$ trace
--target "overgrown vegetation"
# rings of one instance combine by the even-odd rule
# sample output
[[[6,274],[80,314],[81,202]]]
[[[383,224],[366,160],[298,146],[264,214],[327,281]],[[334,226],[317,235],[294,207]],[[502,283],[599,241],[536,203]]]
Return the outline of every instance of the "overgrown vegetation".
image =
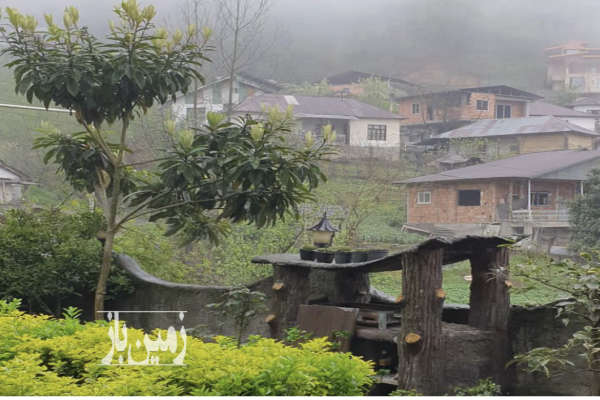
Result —
[[[32,395],[104,395],[223,395],[234,396],[253,395],[257,396],[272,395],[288,396],[297,395],[363,395],[370,387],[374,373],[371,363],[349,354],[329,351],[330,345],[325,338],[311,340],[296,347],[290,347],[271,339],[252,337],[247,344],[238,348],[234,339],[218,336],[213,344],[188,336],[185,360],[186,367],[166,367],[162,366],[144,367],[131,366],[127,367],[103,366],[99,362],[108,353],[111,343],[107,335],[108,324],[104,322],[81,324],[72,313],[64,319],[52,319],[47,316],[33,316],[18,311],[19,301],[8,302],[0,301],[0,396]],[[128,341],[142,340],[144,331],[128,328]],[[160,353],[161,363],[170,363],[176,355],[167,351]],[[131,350],[133,359],[144,359],[147,351],[143,348]],[[164,338],[167,332],[159,331]],[[178,346],[183,344],[179,337]]]
[[[76,304],[84,306],[93,292],[98,278],[98,268],[101,258],[101,245],[97,238],[97,233],[102,229],[103,219],[100,214],[87,212],[67,215],[55,210],[30,212],[23,210],[12,210],[3,215],[0,230],[0,297],[5,298],[23,298],[23,305],[28,311],[60,315],[63,306]],[[129,280],[124,273],[117,269],[110,276],[108,299],[130,292],[133,288]]]

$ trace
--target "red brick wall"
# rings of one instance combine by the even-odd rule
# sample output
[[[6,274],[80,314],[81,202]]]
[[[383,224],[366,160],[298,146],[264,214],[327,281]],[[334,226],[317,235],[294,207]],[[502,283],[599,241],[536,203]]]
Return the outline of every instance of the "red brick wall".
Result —
[[[497,205],[508,204],[510,193],[509,180],[498,180],[493,182],[482,181],[417,184],[408,186],[408,210],[407,223],[436,223],[440,224],[475,223],[489,223],[497,221]],[[532,181],[532,192],[546,192],[550,193],[548,205],[536,206],[532,205],[532,209],[546,209],[551,210],[563,207],[577,195],[577,183],[573,181]],[[458,190],[477,190],[481,190],[481,206],[458,206]],[[519,194],[521,199],[527,199],[527,181],[513,181],[513,195]],[[431,204],[417,204],[417,196],[420,191],[431,191]]]

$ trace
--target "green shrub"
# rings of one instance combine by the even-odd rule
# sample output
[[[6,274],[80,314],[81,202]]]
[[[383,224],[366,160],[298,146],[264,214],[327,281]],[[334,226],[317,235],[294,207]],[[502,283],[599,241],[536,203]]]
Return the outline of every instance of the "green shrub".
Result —
[[[457,387],[453,389],[453,395],[458,396],[497,396],[502,394],[500,385],[496,384],[491,378],[489,378],[478,380],[477,384],[471,387]]]
[[[21,298],[26,308],[33,311],[59,315],[65,301],[88,296],[95,289],[101,258],[101,245],[96,237],[103,224],[103,219],[100,214],[87,212],[78,214],[67,215],[55,210],[34,212],[22,210],[11,210],[6,213],[0,226],[0,298]],[[130,284],[123,273],[114,272],[109,283],[109,297],[132,290]]]
[[[324,338],[314,339],[292,348],[272,339],[251,336],[249,342],[238,349],[235,339],[217,336],[212,344],[188,336],[185,366],[122,367],[101,365],[100,361],[109,351],[111,342],[107,334],[108,322],[92,322],[84,325],[77,323],[77,328],[69,332],[54,329],[54,335],[41,337],[38,333],[46,325],[67,326],[73,323],[44,316],[32,316],[16,310],[16,304],[0,301],[0,395],[264,395],[362,395],[369,389],[374,373],[372,364],[348,353],[331,352],[329,342]],[[144,331],[128,328],[128,344],[143,339]],[[132,345],[132,357],[137,360],[145,359],[145,348],[136,349]],[[160,352],[160,363],[170,363],[176,354]],[[178,352],[182,344],[178,334]],[[159,331],[164,339],[167,332]],[[123,356],[128,357],[125,349]]]

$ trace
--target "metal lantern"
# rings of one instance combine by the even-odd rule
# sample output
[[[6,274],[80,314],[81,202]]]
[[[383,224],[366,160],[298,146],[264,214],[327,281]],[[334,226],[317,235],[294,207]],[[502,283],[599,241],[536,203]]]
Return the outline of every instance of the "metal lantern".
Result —
[[[315,225],[307,229],[312,232],[313,244],[317,247],[323,248],[331,245],[334,235],[339,230],[335,228],[328,219],[325,211],[321,220]]]

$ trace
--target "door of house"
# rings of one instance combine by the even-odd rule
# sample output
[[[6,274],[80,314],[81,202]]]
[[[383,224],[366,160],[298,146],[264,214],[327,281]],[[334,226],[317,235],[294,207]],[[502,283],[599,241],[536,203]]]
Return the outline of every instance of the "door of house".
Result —
[[[498,104],[496,107],[496,119],[511,118],[511,107],[510,105]]]

